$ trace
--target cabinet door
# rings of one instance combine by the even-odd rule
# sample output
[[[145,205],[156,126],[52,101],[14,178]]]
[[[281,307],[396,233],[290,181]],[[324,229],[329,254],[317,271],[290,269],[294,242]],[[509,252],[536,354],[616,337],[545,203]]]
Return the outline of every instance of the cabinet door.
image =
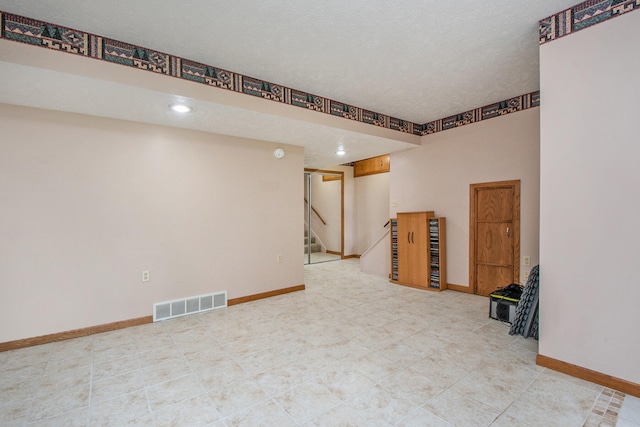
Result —
[[[398,281],[401,283],[421,287],[429,287],[428,252],[428,225],[427,218],[434,213],[417,212],[419,213],[398,213],[397,217],[398,231],[397,235],[398,243]]]
[[[370,174],[371,169],[371,165],[369,161],[367,160],[363,160],[355,162],[354,167],[354,177],[358,177],[363,176]]]
[[[411,214],[397,213],[397,243],[398,247],[397,251],[398,255],[398,281],[402,283],[410,283],[411,273],[411,262],[410,258],[411,244]]]
[[[423,213],[412,214],[411,223],[411,241],[409,259],[409,263],[411,267],[411,275],[409,283],[416,286],[425,287],[429,287],[429,269],[428,262],[429,258],[428,254],[429,250],[428,239],[428,226],[427,215]]]

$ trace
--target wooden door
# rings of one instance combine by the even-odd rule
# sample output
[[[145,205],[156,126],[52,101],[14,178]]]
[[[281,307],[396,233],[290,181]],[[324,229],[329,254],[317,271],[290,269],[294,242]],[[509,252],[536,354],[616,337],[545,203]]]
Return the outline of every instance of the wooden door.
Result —
[[[519,281],[520,235],[520,180],[479,184],[471,184],[470,195],[470,285],[475,294],[488,295],[496,289]]]

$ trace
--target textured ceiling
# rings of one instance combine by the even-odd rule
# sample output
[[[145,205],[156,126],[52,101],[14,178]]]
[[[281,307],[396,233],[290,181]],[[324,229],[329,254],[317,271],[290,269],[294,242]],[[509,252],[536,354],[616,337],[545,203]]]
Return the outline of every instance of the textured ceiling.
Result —
[[[427,122],[539,89],[538,40],[538,20],[574,5],[577,0],[488,0],[484,1],[366,0],[283,1],[193,0],[179,2],[163,0],[115,0],[104,2],[80,0],[32,1],[0,0],[0,10],[50,22],[165,52],[358,106],[370,110],[419,123]],[[333,151],[340,138],[349,139],[343,131],[325,130],[312,126],[308,134],[302,129],[288,140],[273,130],[268,138],[287,143],[293,138],[306,147],[306,138],[321,144],[313,149]],[[204,129],[194,123],[193,128],[242,136],[232,126],[226,131],[223,126]],[[330,159],[319,156],[304,159],[308,166],[317,166]],[[4,95],[1,102],[39,105],[34,101],[19,101]],[[258,119],[255,112],[246,112],[247,118],[259,124],[274,117]],[[360,150],[358,156],[386,151],[374,143],[376,150]],[[408,147],[406,143],[398,143],[386,152]],[[135,120],[153,122],[161,121],[134,115]],[[365,146],[371,136],[364,135],[357,144]],[[96,112],[94,114],[112,117],[116,112]],[[6,67],[2,73],[6,76],[16,71]],[[227,107],[207,105],[211,109]]]

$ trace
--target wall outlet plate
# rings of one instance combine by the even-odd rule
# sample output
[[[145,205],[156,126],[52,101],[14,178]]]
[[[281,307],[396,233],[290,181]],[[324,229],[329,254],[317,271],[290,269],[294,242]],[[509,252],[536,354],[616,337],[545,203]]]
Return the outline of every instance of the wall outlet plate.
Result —
[[[149,270],[145,270],[143,271],[142,272],[142,282],[146,282],[150,281],[150,274]]]
[[[530,266],[531,264],[531,257],[529,256],[524,256],[523,259],[523,265],[526,266]]]

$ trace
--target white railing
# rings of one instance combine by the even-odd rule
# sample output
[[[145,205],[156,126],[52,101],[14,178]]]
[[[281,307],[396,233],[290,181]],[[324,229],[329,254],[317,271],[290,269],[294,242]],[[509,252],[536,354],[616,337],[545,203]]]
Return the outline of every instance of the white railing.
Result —
[[[390,229],[386,229],[384,233],[360,256],[360,267],[362,272],[388,277],[390,272],[390,248],[389,233]]]

